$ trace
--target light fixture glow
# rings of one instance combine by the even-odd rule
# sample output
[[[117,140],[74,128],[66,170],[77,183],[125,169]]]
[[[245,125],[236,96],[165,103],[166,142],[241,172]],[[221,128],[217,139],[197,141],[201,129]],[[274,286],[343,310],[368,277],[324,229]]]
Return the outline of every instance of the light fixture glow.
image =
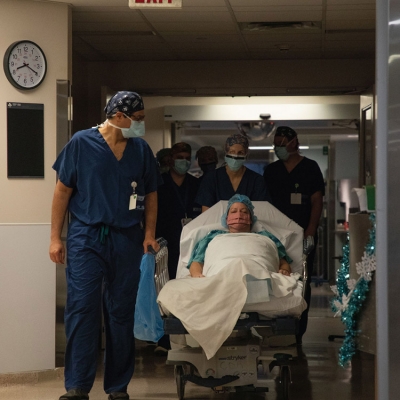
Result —
[[[273,150],[274,147],[272,146],[250,146],[249,149],[252,150]],[[309,149],[309,146],[299,146],[299,149]]]

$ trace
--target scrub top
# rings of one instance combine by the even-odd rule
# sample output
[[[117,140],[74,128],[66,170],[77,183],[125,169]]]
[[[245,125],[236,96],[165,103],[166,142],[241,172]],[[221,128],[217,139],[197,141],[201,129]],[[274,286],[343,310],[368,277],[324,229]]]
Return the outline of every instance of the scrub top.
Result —
[[[235,193],[225,167],[223,166],[205,175],[201,183],[198,194],[195,201],[202,206],[210,207],[212,206],[221,200],[229,200],[233,195],[238,194],[246,195],[248,197],[253,201],[268,201],[270,200],[265,183],[261,175],[247,168],[246,169],[239,185]]]
[[[168,244],[174,247],[178,246],[179,252],[179,245],[182,228],[182,219],[187,218],[196,218],[201,212],[201,206],[195,203],[195,198],[197,194],[199,186],[199,179],[187,173],[181,186],[176,185],[169,172],[161,174],[164,184],[158,188],[158,212],[156,232],[156,237],[164,237],[168,242]]]
[[[317,163],[313,160],[304,157],[289,174],[283,162],[279,160],[272,163],[267,166],[264,173],[264,178],[270,192],[272,200],[272,204],[287,216],[292,219],[304,229],[308,226],[311,214],[311,196],[318,191],[325,195],[325,185],[321,171]],[[293,193],[301,194],[301,204],[293,204],[292,197]]]
[[[148,144],[142,138],[132,138],[128,139],[122,158],[118,160],[99,131],[98,127],[76,132],[61,152],[52,168],[57,171],[60,181],[66,186],[73,189],[72,195],[69,202],[69,210],[73,216],[88,225],[104,224],[112,227],[125,228],[133,226],[142,221],[145,195],[157,191],[157,180],[158,172],[155,158]],[[138,184],[134,191],[137,195],[136,209],[129,210],[130,197],[133,193],[132,182]]]

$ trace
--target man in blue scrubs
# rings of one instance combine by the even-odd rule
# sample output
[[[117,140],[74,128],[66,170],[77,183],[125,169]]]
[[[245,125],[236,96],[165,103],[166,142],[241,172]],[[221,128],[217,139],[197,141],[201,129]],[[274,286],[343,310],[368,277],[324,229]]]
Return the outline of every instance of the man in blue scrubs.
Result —
[[[101,126],[77,132],[63,149],[53,166],[58,175],[52,206],[50,257],[53,262],[64,264],[65,251],[61,238],[61,232],[67,209],[71,216],[67,239],[67,302],[65,312],[65,322],[67,341],[65,360],[65,385],[67,392],[59,400],[79,400],[88,399],[96,374],[101,322],[101,297],[103,292],[103,305],[106,340],[104,388],[109,400],[123,399],[128,400],[127,388],[134,371],[135,347],[133,332],[135,304],[140,273],[139,269],[143,253],[151,246],[158,251],[155,233],[157,210],[157,165],[153,154],[147,143],[139,137],[144,135],[144,106],[141,96],[134,92],[119,92],[110,99],[105,109],[107,119]]]

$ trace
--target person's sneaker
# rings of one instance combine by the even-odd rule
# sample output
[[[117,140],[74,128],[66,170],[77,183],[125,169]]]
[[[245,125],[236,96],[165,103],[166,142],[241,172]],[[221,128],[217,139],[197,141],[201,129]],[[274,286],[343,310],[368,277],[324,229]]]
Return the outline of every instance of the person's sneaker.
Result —
[[[125,392],[113,392],[109,394],[108,399],[109,400],[129,400],[129,395]]]
[[[168,350],[165,348],[161,346],[157,346],[154,351],[154,354],[157,356],[166,356],[168,354]]]
[[[59,400],[88,400],[89,398],[88,393],[84,391],[81,389],[70,389],[70,390],[59,398]]]

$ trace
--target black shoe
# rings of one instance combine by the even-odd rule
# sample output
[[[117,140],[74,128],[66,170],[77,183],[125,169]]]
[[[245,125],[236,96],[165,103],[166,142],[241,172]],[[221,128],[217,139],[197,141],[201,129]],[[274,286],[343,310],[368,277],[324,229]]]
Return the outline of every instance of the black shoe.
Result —
[[[59,398],[59,400],[88,400],[89,398],[89,394],[81,389],[70,389],[70,390]]]
[[[125,392],[113,392],[109,394],[108,399],[109,400],[129,400],[129,395]]]

